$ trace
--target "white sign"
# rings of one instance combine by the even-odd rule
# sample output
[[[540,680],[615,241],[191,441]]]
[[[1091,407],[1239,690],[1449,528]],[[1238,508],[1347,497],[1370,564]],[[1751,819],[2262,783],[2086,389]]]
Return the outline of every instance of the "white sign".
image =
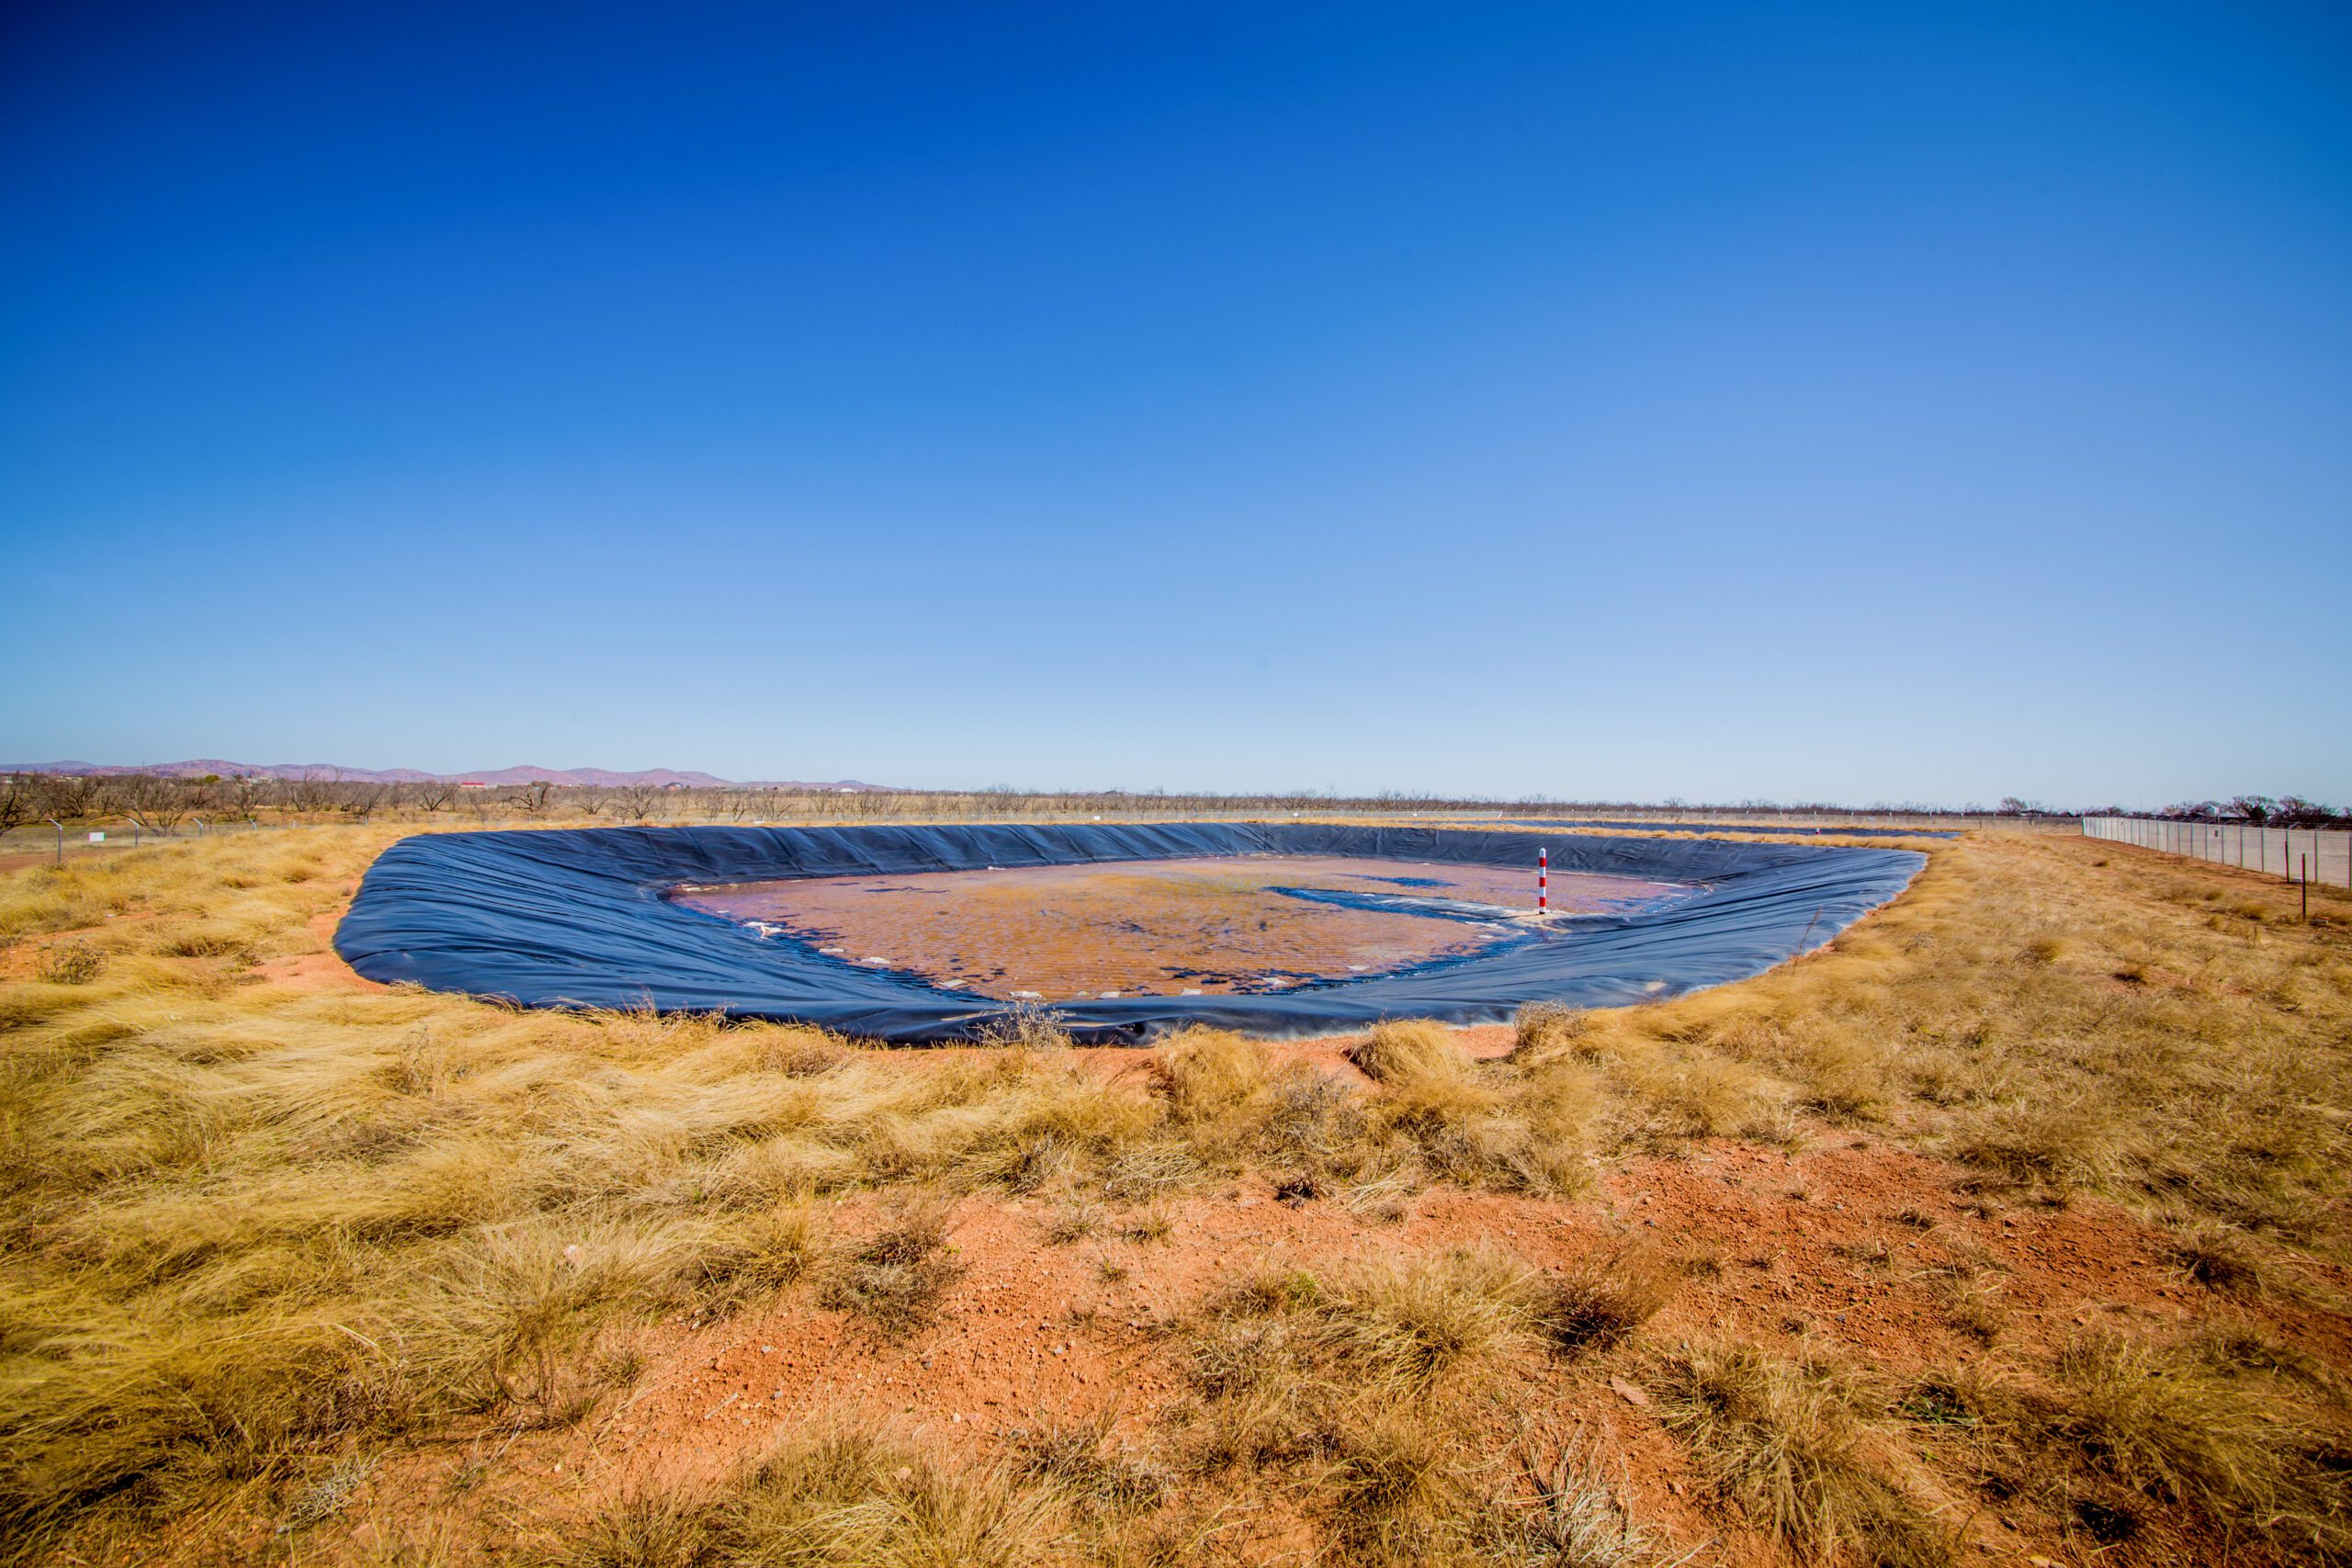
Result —
[[[87,842],[94,844],[103,843],[106,840],[106,834],[103,830],[88,831],[87,838]]]

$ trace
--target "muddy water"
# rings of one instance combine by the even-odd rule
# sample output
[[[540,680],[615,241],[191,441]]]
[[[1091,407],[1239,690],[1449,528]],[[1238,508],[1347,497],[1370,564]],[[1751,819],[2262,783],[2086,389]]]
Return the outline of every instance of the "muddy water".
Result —
[[[748,883],[677,890],[676,902],[733,921],[764,923],[853,963],[911,973],[932,983],[998,998],[1063,1000],[1110,994],[1270,993],[1313,982],[1366,978],[1542,938],[1525,919],[1535,905],[1534,870],[1308,856],[1246,855],[1199,859]],[[1678,886],[1621,877],[1554,873],[1549,892],[1555,911],[1609,914],[1645,908],[1690,891]]]

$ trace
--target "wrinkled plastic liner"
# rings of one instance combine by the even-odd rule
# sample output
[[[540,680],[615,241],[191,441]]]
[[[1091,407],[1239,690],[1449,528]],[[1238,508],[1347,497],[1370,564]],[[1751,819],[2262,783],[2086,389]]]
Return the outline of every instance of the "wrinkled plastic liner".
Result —
[[[1455,1023],[1502,1021],[1531,999],[1603,1007],[1658,998],[1747,976],[1818,945],[1903,889],[1926,861],[1917,852],[1771,843],[1323,824],[1179,823],[1136,825],[624,829],[440,834],[401,840],[375,862],[334,938],[337,953],[363,976],[543,1007],[641,1008],[808,1022],[861,1038],[912,1043],[976,1038],[1008,1004],[817,953],[811,944],[715,920],[664,897],[680,885],[1271,852],[1529,867],[1547,846],[1555,870],[1704,886],[1664,908],[1564,921],[1535,941],[1427,972],[1328,984],[1281,995],[1146,996],[1059,1003],[1055,1010],[1076,1036],[1091,1043],[1138,1042],[1196,1022],[1277,1039],[1354,1030],[1386,1018],[1430,1018]]]
[[[1502,826],[1538,828],[1606,829],[1627,831],[1710,833],[1736,835],[1764,835],[1949,840],[1958,837],[1957,831],[1894,828],[1739,822],[1565,818],[1530,819],[1495,818]]]

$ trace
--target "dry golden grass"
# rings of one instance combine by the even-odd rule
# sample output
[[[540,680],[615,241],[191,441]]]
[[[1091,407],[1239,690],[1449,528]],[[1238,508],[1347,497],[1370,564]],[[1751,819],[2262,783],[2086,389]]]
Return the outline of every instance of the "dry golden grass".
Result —
[[[2352,1562],[2352,1491],[2342,1447],[2294,1396],[2314,1387],[2332,1395],[2335,1377],[2308,1359],[2252,1331],[2224,1326],[2203,1336],[2168,1341],[2093,1328],[2065,1342],[2049,1369],[2008,1376],[1959,1375],[1941,1384],[1935,1396],[1994,1495],[2041,1506],[2098,1555],[2127,1561],[2194,1561],[2217,1539],[2232,1542],[2232,1560],[2252,1563]]]
[[[2315,888],[2312,924],[2295,921],[2293,891],[2245,875],[2102,846],[2098,866],[2083,841],[2006,836],[1941,847],[1905,897],[1814,955],[1748,982],[1659,1005],[1589,1015],[1572,1045],[1649,1106],[1648,1120],[1625,1123],[1635,1136],[1728,1131],[1773,1137],[1776,1096],[1829,1120],[1872,1124],[1979,1168],[1985,1180],[2046,1197],[2097,1190],[2175,1224],[2220,1222],[2280,1241],[2313,1243],[2352,1164],[2352,898]],[[2145,979],[2116,977],[2137,963]]]
[[[940,1298],[963,1272],[962,1266],[944,1253],[954,1219],[953,1206],[930,1196],[910,1201],[852,1255],[839,1273],[826,1281],[819,1298],[823,1306],[860,1316],[876,1334],[901,1338],[933,1321]]]
[[[1564,1468],[1508,1496],[1468,1459],[1460,1435],[1479,1402],[1498,1399],[1503,1370],[1555,1338],[1555,1288],[1519,1257],[1489,1247],[1468,1247],[1324,1272],[1272,1266],[1247,1275],[1213,1295],[1182,1334],[1198,1404],[1178,1422],[1170,1465],[1200,1487],[1236,1486],[1284,1498],[1321,1531],[1330,1561],[1366,1563],[1526,1562],[1636,1565],[1663,1561],[1612,1493]]]
[[[1828,1122],[1958,1161],[1993,1200],[2110,1196],[2176,1235],[2175,1265],[2216,1306],[2276,1299],[2313,1258],[2343,1260],[2352,1123],[2352,905],[2317,889],[2312,926],[2257,880],[2102,846],[2007,837],[1940,846],[1912,894],[1816,954],[1742,985],[1617,1012],[1530,1008],[1507,1061],[1474,1062],[1445,1030],[1384,1024],[1355,1054],[1372,1087],[1339,1082],[1280,1049],[1208,1030],[1176,1036],[1130,1076],[1100,1072],[1029,1019],[996,1051],[904,1061],[805,1029],[638,1014],[537,1014],[412,990],[321,989],[288,983],[391,829],[355,828],[193,840],[0,881],[0,1562],[195,1511],[329,1509],[372,1453],[488,1419],[514,1427],[577,1422],[632,1375],[631,1345],[652,1318],[702,1323],[797,1290],[886,1333],[914,1330],[945,1282],[944,1206],[962,1194],[1035,1194],[1066,1235],[1167,1236],[1170,1203],[1256,1174],[1368,1214],[1432,1183],[1570,1198],[1609,1160],[1729,1136],[1796,1148]],[[1671,1270],[1641,1258],[1548,1286],[1498,1253],[1238,1283],[1190,1325],[1196,1405],[1164,1463],[1286,1508],[1346,1562],[1539,1551],[1492,1513],[1492,1483],[1428,1447],[1487,1367],[1565,1343],[1606,1358],[1665,1301]],[[1972,1427],[2064,1470],[2086,1504],[2143,1520],[2144,1539],[2258,1539],[2311,1554],[2340,1550],[2324,1413],[2341,1408],[2341,1370],[2245,1340],[2226,1367],[2127,1339],[2050,1358],[2005,1333],[1999,1271],[1967,1268],[1937,1283],[1948,1319],[2014,1359],[2026,1390]],[[993,1469],[890,1451],[857,1433],[789,1457],[713,1501],[644,1502],[561,1548],[580,1562],[716,1562],[757,1539],[763,1560],[914,1562],[989,1531],[1078,1561],[1148,1561],[1223,1529],[1178,1507],[1091,1502],[1074,1450]],[[1739,1511],[1802,1551],[1832,1539],[1926,1562],[1939,1549],[1881,1457],[1901,1434],[1837,1384],[1735,1347],[1686,1353],[1668,1380],[1685,1439]],[[831,1234],[820,1199],[878,1188],[882,1234]]]
[[[1850,1562],[1895,1568],[1937,1568],[1953,1560],[1950,1538],[1921,1506],[1894,1484],[1871,1450],[1878,1435],[1835,1377],[1745,1347],[1684,1347],[1662,1362],[1668,1423],[1692,1447],[1703,1473],[1762,1530],[1804,1561]]]
[[[1007,1468],[955,1467],[932,1451],[894,1448],[854,1431],[788,1445],[712,1496],[689,1502],[669,1497],[630,1499],[594,1518],[587,1527],[548,1546],[537,1560],[548,1568],[712,1568],[728,1563],[795,1564],[808,1568],[947,1568],[951,1563],[1008,1568],[1035,1562],[1057,1533],[1052,1496],[1043,1489],[1022,1486]]]
[[[1350,1052],[1351,1060],[1372,1079],[1397,1091],[1452,1089],[1476,1082],[1476,1064],[1448,1029],[1424,1020],[1388,1021],[1374,1025],[1363,1041]]]
[[[1665,1306],[1679,1285],[1682,1269],[1654,1252],[1629,1250],[1585,1258],[1568,1270],[1542,1283],[1535,1315],[1545,1336],[1561,1349],[1573,1351],[1614,1346],[1629,1337]]]
[[[1590,1443],[1584,1441],[1555,1456],[1548,1465],[1530,1468],[1533,1506],[1521,1511],[1515,1534],[1505,1534],[1496,1543],[1502,1560],[1566,1568],[1682,1568],[1699,1558],[1700,1548],[1676,1552],[1639,1523],[1607,1476],[1606,1466]]]

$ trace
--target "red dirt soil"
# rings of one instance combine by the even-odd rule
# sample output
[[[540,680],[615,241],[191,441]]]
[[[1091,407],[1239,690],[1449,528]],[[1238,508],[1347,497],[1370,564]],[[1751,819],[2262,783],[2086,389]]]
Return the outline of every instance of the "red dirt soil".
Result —
[[[1295,1263],[1325,1273],[1458,1246],[1493,1245],[1553,1271],[1602,1250],[1653,1248],[1680,1268],[1679,1293],[1641,1336],[1649,1346],[1723,1337],[1803,1357],[1816,1338],[1840,1359],[1897,1382],[1995,1356],[1939,1310],[1936,1281],[1958,1269],[1990,1282],[2002,1352],[2045,1349],[2091,1324],[2173,1331],[2212,1320],[2221,1299],[2166,1262],[2160,1235],[2106,1201],[2010,1208],[1969,1190],[1961,1168],[1843,1131],[1816,1128],[1817,1144],[1800,1152],[1724,1139],[1597,1171],[1593,1194],[1569,1201],[1448,1190],[1283,1202],[1261,1179],[1149,1208],[1103,1212],[1095,1234],[1063,1246],[1048,1239],[1060,1201],[981,1196],[962,1202],[949,1239],[963,1271],[931,1325],[900,1343],[879,1341],[799,1286],[768,1310],[714,1321],[666,1320],[635,1340],[646,1369],[631,1387],[572,1430],[493,1434],[386,1470],[353,1543],[377,1550],[429,1517],[434,1495],[462,1510],[482,1506],[480,1461],[498,1455],[488,1487],[523,1506],[593,1509],[625,1495],[717,1482],[782,1441],[849,1422],[987,1455],[1016,1430],[1106,1414],[1131,1438],[1180,1416],[1190,1399],[1179,1345],[1160,1331],[1252,1265]],[[1638,1517],[1684,1548],[1713,1542],[1700,1561],[1734,1565],[1785,1562],[1770,1542],[1700,1506],[1705,1489],[1660,1421],[1651,1362],[1643,1355],[1563,1360],[1531,1349],[1511,1367],[1509,1402],[1487,1404],[1462,1434],[1463,1451],[1547,1457],[1581,1439],[1602,1453]],[[1961,1528],[1993,1562],[2024,1561],[2030,1550],[2071,1562],[2052,1521],[2021,1505],[1967,1514]],[[2352,1355],[2352,1325],[2337,1314],[2276,1300],[2232,1303],[2231,1312],[2272,1323],[2334,1359]],[[860,1196],[833,1205],[835,1237],[853,1240],[880,1228],[885,1212]],[[1227,1547],[1253,1560],[1283,1525],[1243,1518]],[[1143,1068],[1141,1053],[1089,1049],[1080,1057],[1107,1077]],[[1285,1047],[1340,1072],[1348,1039]],[[1510,1031],[1492,1026],[1461,1035],[1480,1056],[1508,1050]],[[2311,1265],[2331,1293],[2352,1288],[2352,1271]],[[955,1055],[944,1050],[900,1057],[918,1071]]]

